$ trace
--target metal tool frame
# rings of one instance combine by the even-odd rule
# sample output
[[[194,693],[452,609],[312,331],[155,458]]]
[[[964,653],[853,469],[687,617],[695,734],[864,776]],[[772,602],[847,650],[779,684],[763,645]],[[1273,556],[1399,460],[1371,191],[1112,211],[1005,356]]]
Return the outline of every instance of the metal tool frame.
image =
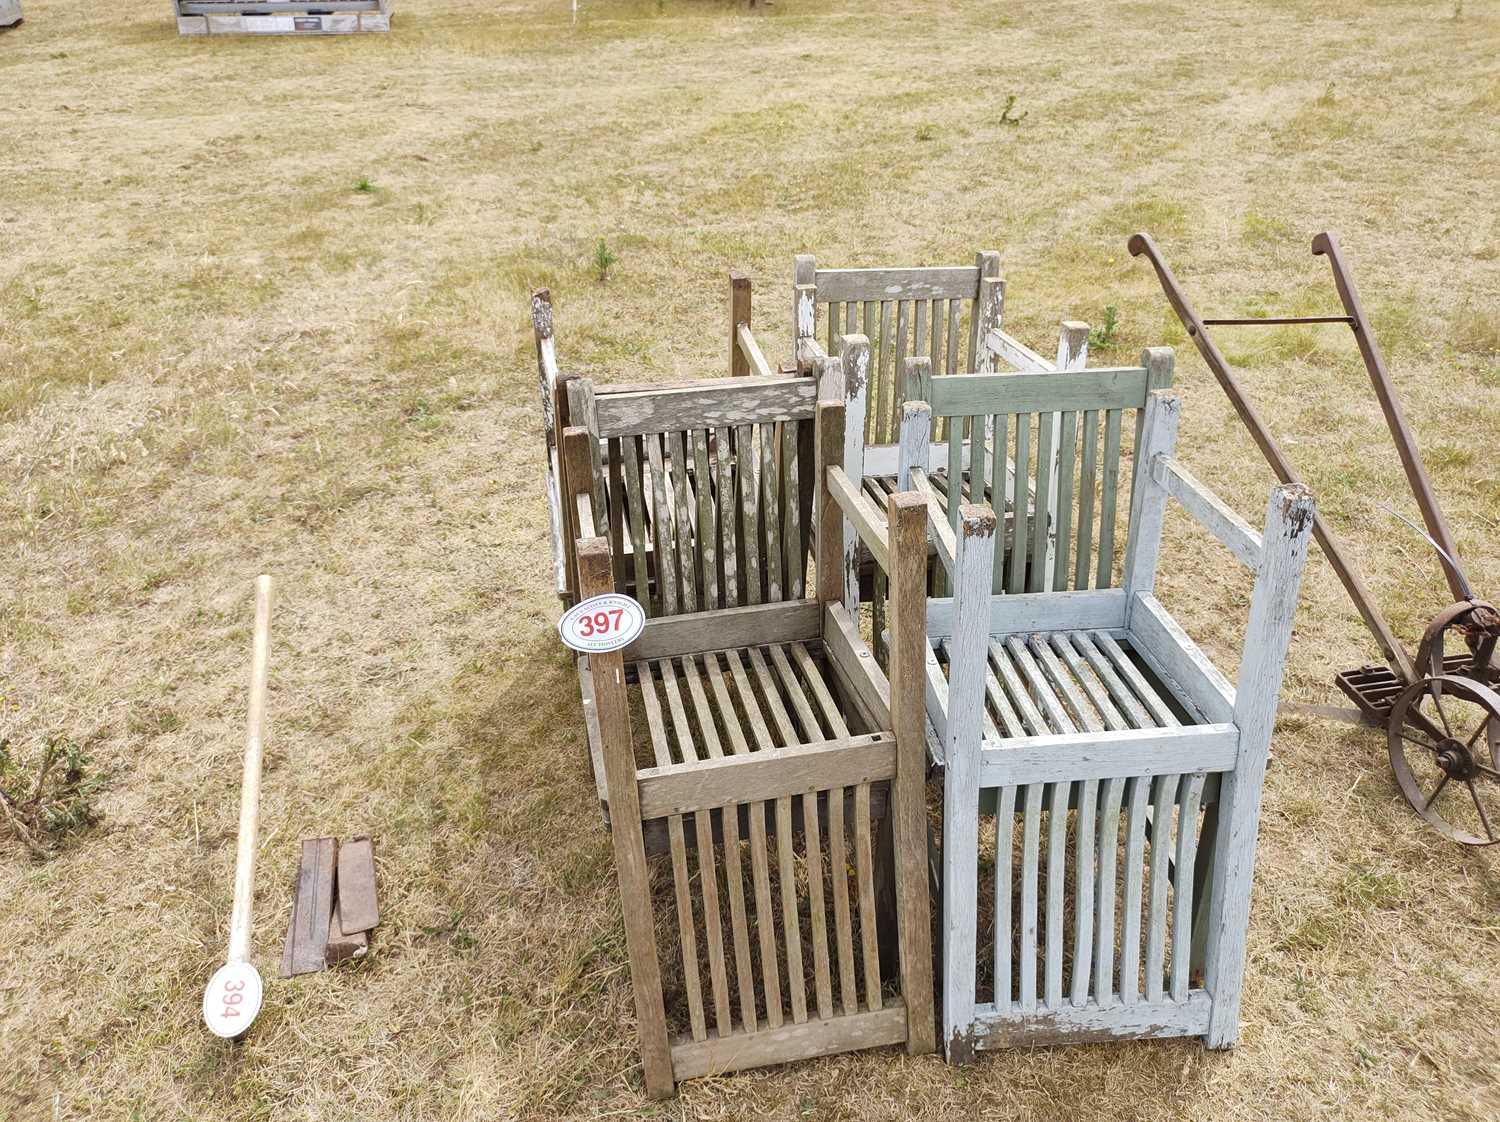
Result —
[[[1320,514],[1315,516],[1313,533],[1391,668],[1388,676],[1377,667],[1364,667],[1338,674],[1335,680],[1359,710],[1301,707],[1316,715],[1387,727],[1391,762],[1404,795],[1421,816],[1447,836],[1465,844],[1488,845],[1500,842],[1500,822],[1490,823],[1472,780],[1478,778],[1500,779],[1500,666],[1495,659],[1500,617],[1491,603],[1475,596],[1376,341],[1333,232],[1320,233],[1312,239],[1312,254],[1328,258],[1343,315],[1200,318],[1149,235],[1143,232],[1129,238],[1129,253],[1148,258],[1174,311],[1278,478],[1285,484],[1301,482],[1211,336],[1208,327],[1343,323],[1352,331],[1424,523],[1429,543],[1435,547],[1454,602],[1435,618],[1425,632],[1414,659],[1394,635],[1355,566]],[[1467,782],[1487,836],[1481,837],[1456,829],[1433,810],[1435,799],[1451,777]],[[1434,752],[1445,777],[1431,796],[1424,798],[1402,757],[1417,736]],[[1444,695],[1459,695],[1488,714],[1467,743],[1455,737],[1441,703]],[[1460,632],[1469,654],[1455,659],[1445,654],[1444,640],[1449,629]],[[1474,759],[1473,744],[1487,728],[1492,768]],[[1441,720],[1421,710],[1423,695],[1433,697]]]

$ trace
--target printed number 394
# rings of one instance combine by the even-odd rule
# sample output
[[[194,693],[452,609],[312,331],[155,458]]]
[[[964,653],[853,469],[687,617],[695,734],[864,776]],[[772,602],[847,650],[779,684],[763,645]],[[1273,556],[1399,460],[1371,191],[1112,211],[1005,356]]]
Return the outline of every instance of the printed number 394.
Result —
[[[230,980],[223,984],[224,992],[221,999],[223,1004],[221,1015],[227,1017],[236,1017],[241,1015],[240,1010],[236,1007],[244,1001],[245,996],[242,992],[247,984],[242,980]]]

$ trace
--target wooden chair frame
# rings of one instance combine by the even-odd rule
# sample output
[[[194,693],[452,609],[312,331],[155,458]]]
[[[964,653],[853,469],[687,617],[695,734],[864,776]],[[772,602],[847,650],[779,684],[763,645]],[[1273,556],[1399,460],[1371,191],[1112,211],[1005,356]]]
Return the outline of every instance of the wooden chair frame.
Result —
[[[1002,328],[1006,287],[997,250],[977,252],[974,266],[820,269],[813,255],[795,257],[793,291],[794,360],[799,370],[810,371],[822,356],[836,352],[839,335],[861,335],[870,346],[864,393],[868,474],[892,476],[901,404],[912,397],[902,379],[910,360],[923,359],[928,376],[996,372],[1005,367],[1035,373],[1085,368],[1090,326],[1078,320],[1063,321],[1055,361],[1050,361]],[[934,443],[945,438],[940,417],[933,435]],[[819,343],[820,329],[827,347]]]
[[[934,501],[928,507],[941,562],[952,574],[954,595],[929,602],[926,704],[941,746],[944,788],[942,879],[943,1036],[949,1061],[962,1063],[984,1048],[1119,1038],[1201,1035],[1210,1047],[1229,1047],[1235,1040],[1244,968],[1249,896],[1264,772],[1312,517],[1312,497],[1300,486],[1273,489],[1262,535],[1252,530],[1173,459],[1179,398],[1150,386],[1149,369],[1170,369],[1170,351],[1148,351],[1134,377],[1104,371],[1028,384],[1018,379],[974,380],[934,408],[951,417],[1040,413],[1036,428],[1045,442],[1051,414],[1100,413],[1145,396],[1122,586],[992,591],[998,518],[986,505],[962,504],[956,529]],[[1256,574],[1237,687],[1231,686],[1154,597],[1154,583],[1167,497],[1175,498]],[[994,815],[995,886],[990,914],[994,960],[990,1002],[978,1000],[980,820]],[[913,457],[920,463],[928,424],[924,403],[909,406]],[[1074,870],[1072,900],[1064,894],[1070,864]]]
[[[915,1054],[935,1048],[926,857],[924,725],[921,670],[926,648],[926,505],[916,493],[897,493],[877,520],[845,504],[851,487],[841,470],[844,403],[813,401],[816,384],[839,385],[835,368],[810,378],[741,378],[592,398],[592,425],[565,429],[561,470],[567,524],[576,528],[576,587],[584,598],[616,590],[645,551],[622,548],[632,529],[597,514],[596,486],[606,475],[619,488],[611,441],[685,426],[700,432],[778,425],[772,455],[795,458],[804,444],[792,427],[816,424],[813,502],[784,502],[780,524],[805,543],[819,525],[813,596],[788,577],[772,599],[653,617],[631,647],[579,660],[585,719],[608,806],[647,1092],[664,1097],[683,1078],[898,1042]],[[849,522],[891,575],[892,678],[881,674],[840,600],[844,527]],[[654,826],[666,837],[689,1030],[671,1040],[646,841]],[[713,441],[714,469],[684,439],[665,475],[694,463],[698,498],[732,496],[743,464],[724,458],[758,446],[727,437]],[[637,686],[654,753],[653,767],[638,763],[629,690]],[[882,954],[899,960],[899,999],[883,991]],[[693,529],[699,564],[711,548],[704,506]],[[783,495],[800,496],[802,475],[787,476],[785,459],[775,461]],[[882,784],[889,789],[889,814],[877,816],[874,796]],[[589,455],[602,446],[609,455],[601,476]],[[698,963],[700,937],[708,954],[708,986]],[[895,906],[877,909],[877,883]],[[658,677],[668,697],[667,716],[656,693]],[[822,672],[813,674],[811,648],[823,658]],[[668,740],[674,732],[682,751],[674,761]],[[730,548],[718,537],[720,572]]]

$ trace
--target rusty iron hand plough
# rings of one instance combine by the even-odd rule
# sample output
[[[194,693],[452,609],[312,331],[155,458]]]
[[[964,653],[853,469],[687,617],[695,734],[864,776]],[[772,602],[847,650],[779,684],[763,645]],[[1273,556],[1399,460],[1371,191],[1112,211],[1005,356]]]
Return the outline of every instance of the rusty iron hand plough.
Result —
[[[1314,534],[1381,650],[1387,665],[1362,667],[1337,674],[1336,683],[1358,708],[1354,710],[1318,708],[1316,712],[1386,729],[1389,757],[1400,791],[1420,816],[1446,837],[1468,846],[1500,843],[1500,666],[1494,657],[1500,634],[1500,617],[1492,603],[1477,597],[1463,570],[1456,549],[1333,233],[1320,233],[1312,240],[1312,254],[1328,257],[1344,312],[1340,315],[1202,319],[1195,313],[1149,235],[1137,232],[1127,243],[1131,255],[1148,257],[1173,309],[1279,479],[1286,484],[1300,481],[1206,329],[1211,326],[1341,323],[1351,327],[1426,527],[1424,536],[1437,552],[1454,602],[1434,617],[1424,633],[1414,660],[1396,638],[1342,547],[1319,515],[1315,521]],[[1451,634],[1463,640],[1463,651],[1447,654]]]

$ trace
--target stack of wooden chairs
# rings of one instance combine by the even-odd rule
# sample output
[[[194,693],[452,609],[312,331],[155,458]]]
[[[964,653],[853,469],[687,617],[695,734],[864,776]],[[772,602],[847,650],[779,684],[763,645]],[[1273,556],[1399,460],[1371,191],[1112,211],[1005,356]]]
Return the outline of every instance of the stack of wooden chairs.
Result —
[[[1172,458],[1177,414],[1170,350],[1148,350],[1138,367],[1088,368],[1086,323],[1064,321],[1052,360],[1002,330],[1005,287],[996,253],[981,252],[971,267],[822,270],[810,256],[794,262],[792,359],[773,370],[752,330],[749,278],[731,273],[730,377],[666,385],[605,385],[560,373],[549,294],[533,294],[556,590],[565,605],[610,592],[634,596],[649,618],[629,647],[577,657],[587,755],[614,848],[647,1094],[668,1096],[680,1079],[890,1044],[963,1062],[984,1048],[1122,1037],[1201,1035],[1212,1048],[1234,1042],[1261,787],[1312,507],[1305,491],[1277,488],[1262,535],[1251,529]],[[1238,687],[1222,676],[1152,595],[1166,497],[1176,497],[1257,573]],[[934,984],[933,911],[942,968]]]

